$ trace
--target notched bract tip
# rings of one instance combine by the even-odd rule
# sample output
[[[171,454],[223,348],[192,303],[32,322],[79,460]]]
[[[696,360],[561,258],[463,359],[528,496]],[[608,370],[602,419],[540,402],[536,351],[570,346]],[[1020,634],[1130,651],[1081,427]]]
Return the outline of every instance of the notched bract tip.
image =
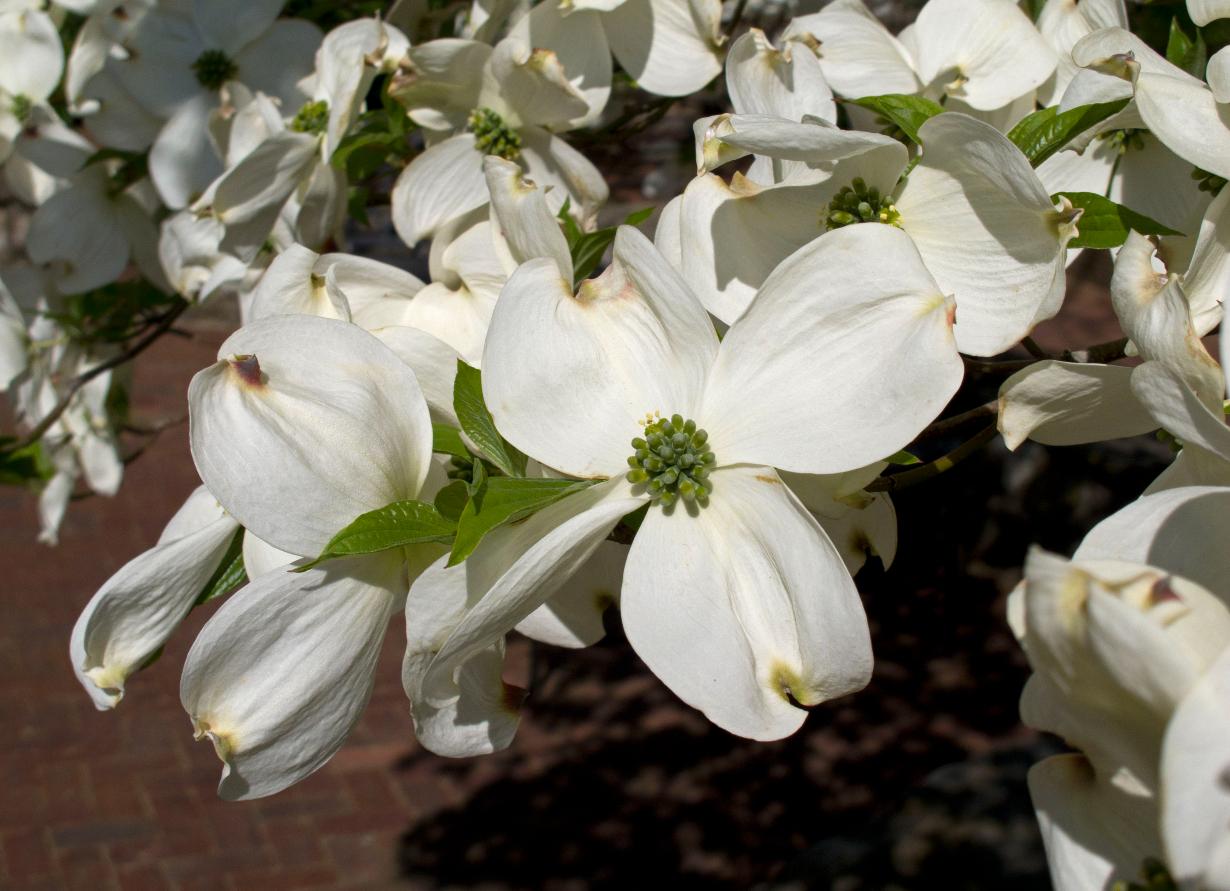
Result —
[[[226,360],[231,369],[244,385],[250,388],[260,388],[266,386],[268,378],[262,371],[256,354],[237,354]]]

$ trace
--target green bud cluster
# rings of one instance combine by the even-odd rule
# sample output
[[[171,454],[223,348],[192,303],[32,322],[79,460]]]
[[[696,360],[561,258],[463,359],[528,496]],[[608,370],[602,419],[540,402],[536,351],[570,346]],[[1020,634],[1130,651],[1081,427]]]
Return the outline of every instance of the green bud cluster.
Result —
[[[207,89],[212,90],[218,90],[229,80],[233,79],[239,71],[237,66],[222,50],[213,49],[204,51],[191,66],[199,83]]]
[[[322,99],[305,103],[297,113],[290,126],[294,132],[321,134],[327,129],[329,118],[329,110],[328,103]]]
[[[1143,134],[1147,131],[1140,129],[1129,129],[1111,130],[1098,136],[1101,140],[1108,141],[1118,154],[1123,154],[1130,150],[1140,150],[1144,148]]]
[[[901,217],[890,196],[881,194],[877,187],[868,187],[863,178],[855,178],[850,186],[844,187],[831,199],[824,216],[827,231],[854,224],[876,222],[901,227]]]
[[[467,123],[467,129],[475,135],[475,148],[485,155],[495,155],[510,161],[516,160],[521,155],[521,140],[519,134],[503,120],[501,116],[489,108],[481,107],[471,111]]]
[[[714,453],[708,449],[708,434],[693,421],[675,413],[671,418],[652,421],[644,429],[644,435],[633,439],[631,444],[635,452],[627,459],[630,469],[626,477],[632,484],[645,484],[654,501],[665,507],[673,506],[679,498],[705,506],[712,489],[710,478],[716,459]]]
[[[1112,891],[1178,891],[1178,884],[1173,878],[1164,864],[1154,858],[1148,858],[1144,862],[1141,872],[1143,883],[1122,881],[1117,881],[1112,887]]]
[[[1198,182],[1198,189],[1216,196],[1227,183],[1227,179],[1199,168],[1194,168],[1191,174],[1192,179]]]
[[[28,120],[33,111],[33,103],[28,96],[20,93],[12,96],[10,110],[12,115],[19,123],[24,125]]]
[[[446,470],[446,476],[451,480],[460,480],[468,482],[473,478],[474,472],[474,461],[480,459],[457,456],[452,456]]]

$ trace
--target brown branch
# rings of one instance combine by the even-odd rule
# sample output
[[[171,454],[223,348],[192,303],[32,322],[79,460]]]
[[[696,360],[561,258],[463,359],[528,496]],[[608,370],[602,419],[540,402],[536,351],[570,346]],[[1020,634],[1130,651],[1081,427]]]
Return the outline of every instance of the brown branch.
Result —
[[[1095,345],[1082,350],[1065,351],[1062,358],[1066,361],[1089,363],[1109,363],[1125,357],[1128,338],[1125,337]]]
[[[97,376],[132,360],[168,331],[179,316],[185,311],[189,304],[185,301],[180,301],[158,320],[157,324],[135,343],[124,351],[76,376],[68,385],[66,392],[46,416],[35,425],[27,436],[11,447],[10,451],[17,451],[27,447],[38,441],[61,417],[78,391]]]
[[[984,421],[994,419],[998,416],[998,400],[993,400],[976,407],[955,415],[935,421],[921,432],[915,441],[942,435],[964,427],[975,421]]]

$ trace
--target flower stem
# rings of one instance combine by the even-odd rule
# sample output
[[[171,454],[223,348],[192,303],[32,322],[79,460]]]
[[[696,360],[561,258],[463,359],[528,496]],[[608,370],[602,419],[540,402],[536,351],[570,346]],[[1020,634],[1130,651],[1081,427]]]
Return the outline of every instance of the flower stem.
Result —
[[[979,433],[944,456],[918,467],[890,476],[881,476],[865,487],[868,492],[893,492],[926,481],[945,473],[989,443],[998,433],[996,423],[992,422],[982,429]]]

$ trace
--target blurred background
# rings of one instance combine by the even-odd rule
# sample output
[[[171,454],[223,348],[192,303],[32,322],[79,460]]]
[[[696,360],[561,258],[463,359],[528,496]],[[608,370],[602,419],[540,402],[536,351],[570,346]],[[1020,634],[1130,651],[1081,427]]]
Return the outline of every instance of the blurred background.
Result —
[[[214,793],[221,767],[208,743],[195,744],[178,698],[178,672],[191,641],[218,602],[197,609],[157,662],[130,681],[126,700],[114,713],[97,713],[73,676],[67,654],[71,625],[94,591],[125,562],[149,546],[197,481],[187,446],[186,387],[238,322],[234,306],[224,301],[198,308],[134,363],[131,462],[117,497],[82,496],[70,507],[58,548],[38,546],[34,493],[0,487],[0,709],[9,737],[0,754],[0,887],[19,889],[252,889],[342,888],[625,889],[637,883],[685,888],[1046,889],[1050,885],[1024,777],[1030,765],[1060,747],[1020,725],[1016,701],[1029,670],[1004,620],[1005,603],[1030,543],[1067,554],[1095,522],[1135,498],[1170,457],[1169,448],[1151,437],[1065,450],[1026,445],[1011,456],[998,440],[950,473],[893,495],[899,518],[900,550],[889,571],[873,559],[857,579],[871,623],[877,670],[865,692],[817,707],[797,736],[774,744],[754,743],[728,736],[678,701],[639,663],[611,614],[607,640],[586,651],[564,651],[514,638],[510,671],[532,687],[517,740],[507,752],[479,759],[445,760],[417,747],[398,675],[405,630],[392,623],[371,703],[349,743],[324,769],[285,793],[262,801],[226,805]],[[605,223],[675,195],[691,175],[691,121],[723,108],[715,91],[680,103],[646,109],[644,131],[627,144],[584,146],[613,182]],[[1035,332],[1040,347],[1054,353],[1119,337],[1105,287],[1110,269],[1105,255],[1088,254],[1073,266],[1064,313]],[[354,231],[351,249],[425,274],[425,255],[404,250],[385,218],[373,214],[371,228]],[[1004,375],[973,372],[949,415],[992,399]],[[870,3],[897,26],[921,3]],[[783,5],[751,1],[756,15],[782,15]],[[21,237],[21,220],[5,217],[9,243]],[[928,445],[938,455],[960,442],[939,440]]]

